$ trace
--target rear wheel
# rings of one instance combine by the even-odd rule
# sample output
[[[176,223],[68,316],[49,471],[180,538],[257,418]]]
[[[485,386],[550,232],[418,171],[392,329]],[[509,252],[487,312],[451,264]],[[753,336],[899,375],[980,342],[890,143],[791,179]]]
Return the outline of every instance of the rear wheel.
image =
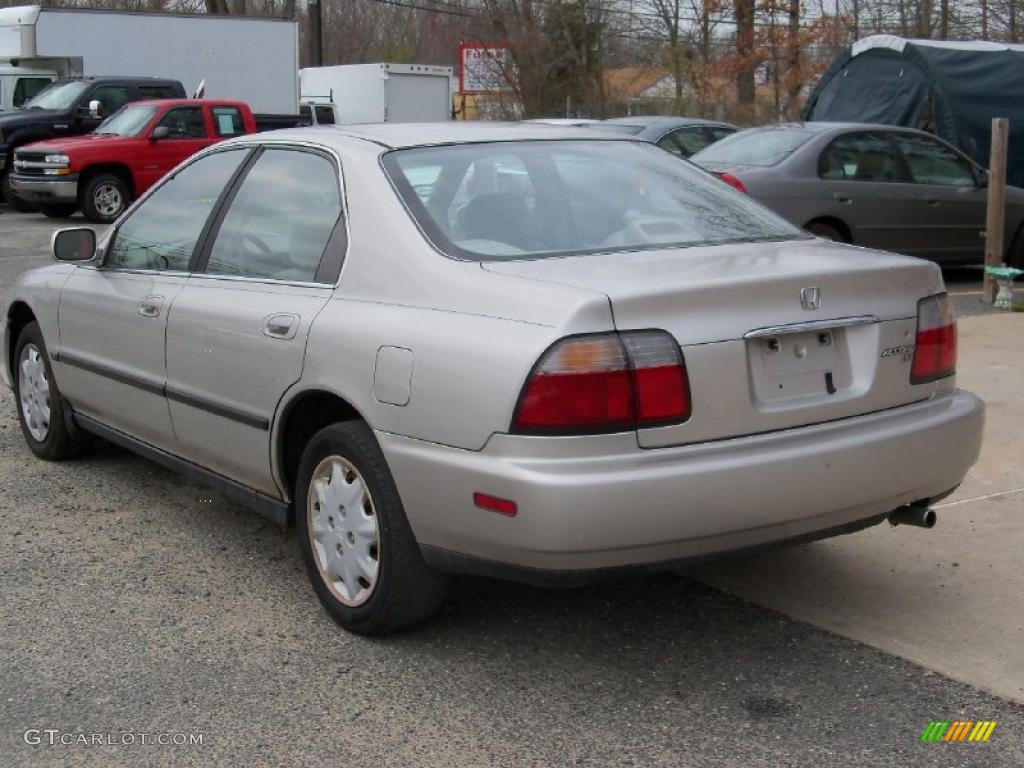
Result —
[[[17,211],[22,212],[30,212],[35,210],[34,206],[28,202],[14,195],[13,190],[10,185],[9,174],[3,173],[0,177],[0,195],[2,195],[4,201]]]
[[[837,242],[849,242],[843,234],[837,227],[827,222],[821,221],[813,221],[806,226],[806,230],[817,236]]]
[[[39,211],[43,213],[46,217],[55,219],[68,218],[72,216],[77,210],[77,204],[41,204],[37,206]]]
[[[111,223],[126,209],[130,201],[130,192],[126,183],[119,176],[109,173],[100,173],[90,178],[84,185],[80,199],[82,212],[88,220],[95,223]]]
[[[369,427],[361,421],[348,421],[326,427],[313,435],[300,460],[295,500],[299,544],[314,590],[331,617],[345,629],[360,634],[380,634],[400,630],[429,619],[443,603],[447,579],[428,568],[407,520],[398,492],[382,453]]]
[[[64,420],[64,405],[53,374],[43,338],[37,323],[33,322],[25,326],[18,338],[15,350],[14,386],[20,426],[29,448],[40,458],[55,461],[72,458],[80,454],[85,446],[84,438],[72,434]]]

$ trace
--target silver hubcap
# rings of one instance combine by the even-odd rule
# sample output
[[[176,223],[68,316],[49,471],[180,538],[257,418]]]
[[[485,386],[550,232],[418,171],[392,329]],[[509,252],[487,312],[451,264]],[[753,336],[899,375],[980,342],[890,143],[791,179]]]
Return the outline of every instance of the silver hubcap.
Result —
[[[380,549],[378,520],[372,498],[362,475],[347,459],[331,455],[322,460],[314,471],[307,498],[307,519],[310,538],[318,569],[324,582],[343,604],[353,607],[363,604],[371,597],[378,578]]]
[[[112,184],[101,184],[94,190],[94,208],[101,214],[108,217],[113,216],[119,213],[123,204],[122,196],[117,187]]]
[[[24,421],[30,434],[37,442],[42,442],[46,439],[50,426],[50,390],[44,361],[38,348],[33,344],[27,344],[23,349],[19,363],[19,394]]]

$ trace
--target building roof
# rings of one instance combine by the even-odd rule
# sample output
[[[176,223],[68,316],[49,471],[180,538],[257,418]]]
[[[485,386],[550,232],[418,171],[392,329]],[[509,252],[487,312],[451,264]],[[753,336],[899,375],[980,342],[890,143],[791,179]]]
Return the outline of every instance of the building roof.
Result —
[[[659,68],[627,67],[606,70],[604,74],[605,87],[609,96],[621,98],[636,98],[655,85],[670,75],[666,70]]]

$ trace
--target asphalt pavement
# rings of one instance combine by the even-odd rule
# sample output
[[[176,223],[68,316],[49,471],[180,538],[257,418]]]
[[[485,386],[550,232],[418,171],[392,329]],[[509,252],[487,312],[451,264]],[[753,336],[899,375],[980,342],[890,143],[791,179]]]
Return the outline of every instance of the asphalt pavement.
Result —
[[[484,580],[460,579],[445,610],[430,624],[399,636],[368,640],[344,633],[320,610],[302,568],[293,531],[284,531],[147,461],[103,443],[79,461],[56,464],[36,461],[22,441],[10,392],[1,391],[0,413],[0,766],[302,765],[461,766],[1024,766],[1024,708],[885,652],[705,586],[682,572],[568,591],[546,591]],[[38,215],[0,214],[0,293],[24,269],[47,262],[46,243],[54,225]],[[986,743],[924,743],[919,739],[930,721],[998,721]]]

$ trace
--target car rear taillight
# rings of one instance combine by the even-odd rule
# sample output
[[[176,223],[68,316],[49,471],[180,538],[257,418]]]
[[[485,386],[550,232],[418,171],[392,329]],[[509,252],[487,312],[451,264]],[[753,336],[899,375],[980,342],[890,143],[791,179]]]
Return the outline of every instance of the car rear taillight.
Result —
[[[513,419],[512,430],[517,433],[540,434],[579,434],[622,431],[684,422],[690,416],[691,408],[688,381],[683,357],[675,340],[665,331],[651,330],[571,337],[556,343],[542,356],[525,384]]]
[[[719,179],[743,193],[747,193],[747,189],[740,179],[729,173],[725,172],[716,173]]]
[[[957,349],[957,332],[955,314],[952,302],[945,293],[919,300],[916,339],[910,380],[912,384],[921,384],[931,382],[954,374],[956,369]]]

